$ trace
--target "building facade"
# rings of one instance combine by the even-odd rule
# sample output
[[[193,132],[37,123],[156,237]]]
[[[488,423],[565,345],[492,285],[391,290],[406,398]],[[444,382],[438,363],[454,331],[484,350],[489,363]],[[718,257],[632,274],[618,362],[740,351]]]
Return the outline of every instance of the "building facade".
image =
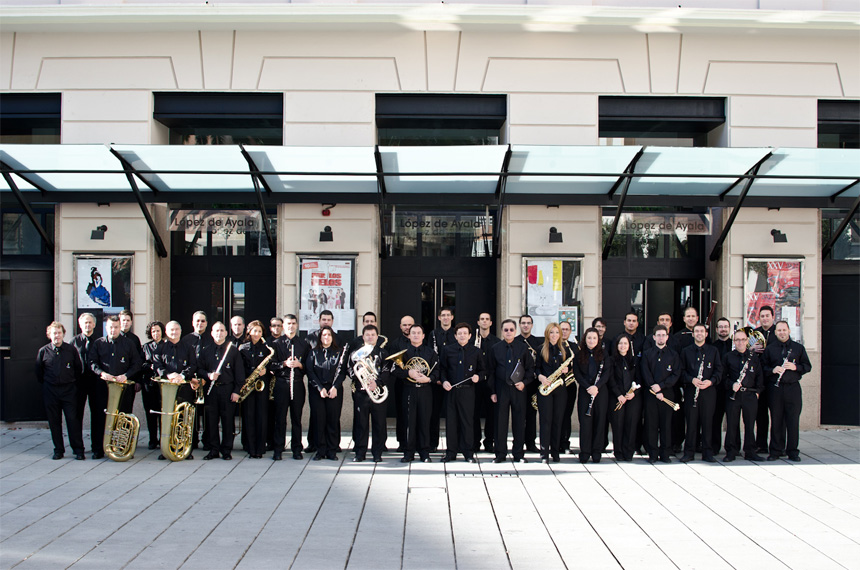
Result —
[[[12,161],[23,144],[106,145],[122,154],[142,145],[281,146],[308,150],[307,164],[343,164],[341,174],[355,172],[349,149],[426,148],[413,172],[465,172],[442,147],[495,146],[500,158],[511,147],[515,158],[493,162],[517,172],[517,147],[744,149],[856,149],[860,124],[860,15],[854,2],[781,2],[697,2],[691,5],[654,2],[519,4],[416,3],[405,5],[343,3],[159,5],[111,3],[37,6],[13,1],[0,2],[0,97],[5,151]],[[834,253],[822,250],[855,201],[851,190],[832,202],[760,197],[737,210],[734,195],[716,200],[653,194],[632,197],[619,231],[609,233],[620,203],[615,187],[608,198],[584,199],[559,189],[513,194],[515,179],[499,178],[486,199],[474,200],[443,176],[379,178],[389,192],[365,195],[337,185],[346,177],[331,176],[318,188],[293,194],[220,194],[201,168],[194,192],[148,192],[145,202],[152,226],[133,197],[104,199],[82,178],[65,192],[22,192],[53,242],[53,256],[30,229],[21,203],[4,186],[3,267],[5,314],[4,419],[25,419],[8,406],[28,392],[10,378],[31,360],[24,338],[43,340],[43,321],[57,318],[73,331],[92,263],[127,263],[125,293],[140,336],[149,320],[190,322],[190,312],[203,307],[224,320],[237,313],[251,319],[297,312],[312,329],[311,292],[345,290],[350,298],[339,303],[339,328],[353,334],[362,313],[374,310],[389,337],[405,312],[432,326],[439,307],[453,304],[458,321],[475,322],[478,312],[491,312],[495,322],[548,306],[553,319],[560,306],[570,309],[580,331],[602,315],[615,335],[627,310],[639,311],[648,329],[664,309],[680,319],[684,306],[695,305],[705,315],[716,300],[715,316],[746,325],[755,287],[757,263],[792,263],[788,286],[797,301],[783,315],[795,315],[814,370],[804,377],[803,427],[857,423],[857,350],[826,355],[829,332],[857,348],[856,325],[835,322],[845,311],[827,304],[858,302],[857,225],[847,225]],[[181,219],[253,220],[257,231],[228,235],[181,226]],[[657,219],[707,219],[706,231],[648,233],[634,224]],[[553,271],[561,301],[528,299],[532,269]],[[326,275],[320,288],[307,263],[346,263],[346,277]],[[382,170],[404,172],[410,154],[376,152],[399,160]],[[84,168],[60,151],[57,168]],[[310,167],[300,166],[257,165],[258,170],[289,171]],[[851,184],[850,177],[834,183],[835,192]],[[853,409],[844,405],[844,394],[855,394]],[[749,174],[757,160],[751,160],[738,174]],[[31,172],[20,177],[38,185]]]

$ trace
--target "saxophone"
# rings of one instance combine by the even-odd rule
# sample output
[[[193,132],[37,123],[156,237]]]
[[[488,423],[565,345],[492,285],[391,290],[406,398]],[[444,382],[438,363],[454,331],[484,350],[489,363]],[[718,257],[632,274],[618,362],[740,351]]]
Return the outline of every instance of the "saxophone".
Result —
[[[136,448],[140,424],[138,418],[132,414],[121,413],[118,409],[124,390],[133,383],[113,380],[105,380],[108,384],[108,400],[105,412],[109,419],[105,425],[103,444],[105,454],[111,459],[118,462],[123,462],[133,458]]]
[[[255,368],[251,374],[247,376],[244,385],[241,387],[239,395],[239,403],[243,402],[253,391],[262,392],[265,387],[265,381],[260,377],[266,374],[266,367],[274,356],[275,352],[273,348],[267,345],[270,354]]]
[[[194,406],[188,402],[176,403],[176,398],[179,387],[187,381],[175,382],[161,378],[155,378],[154,381],[160,384],[162,407],[160,412],[153,410],[151,412],[170,417],[170,422],[165,421],[162,417],[160,438],[162,455],[170,461],[180,461],[186,459],[191,452],[192,438],[195,414]]]
[[[568,367],[574,357],[572,353],[571,356],[567,359],[547,378],[550,383],[549,385],[541,385],[539,389],[540,394],[544,396],[548,395],[557,388],[564,384],[565,384],[565,373],[561,371],[565,368]]]

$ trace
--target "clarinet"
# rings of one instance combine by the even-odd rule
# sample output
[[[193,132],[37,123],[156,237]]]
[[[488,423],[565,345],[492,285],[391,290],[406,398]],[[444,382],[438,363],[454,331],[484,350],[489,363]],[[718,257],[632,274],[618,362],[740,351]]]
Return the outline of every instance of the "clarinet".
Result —
[[[738,378],[735,383],[741,385],[744,378],[748,369],[752,356],[750,355],[747,359],[740,373]],[[729,397],[733,401],[736,399],[737,391],[733,390]]]
[[[480,328],[476,328],[476,337],[474,346],[480,349],[481,348],[481,344],[482,338],[480,334]]]
[[[593,405],[597,395],[592,395],[587,409],[586,416],[591,418]],[[600,381],[604,363],[602,360],[596,377],[593,386],[597,387]]]
[[[782,363],[783,370],[778,376],[777,378],[774,386],[778,388],[780,386],[780,382],[785,370],[784,366],[788,363],[791,352],[791,349],[789,349],[784,360],[783,365]]]
[[[703,351],[702,358],[697,376],[697,378],[701,379],[703,374],[705,356]],[[700,390],[699,386],[695,388],[693,403],[693,407],[696,408],[697,406],[697,401],[699,394]]]

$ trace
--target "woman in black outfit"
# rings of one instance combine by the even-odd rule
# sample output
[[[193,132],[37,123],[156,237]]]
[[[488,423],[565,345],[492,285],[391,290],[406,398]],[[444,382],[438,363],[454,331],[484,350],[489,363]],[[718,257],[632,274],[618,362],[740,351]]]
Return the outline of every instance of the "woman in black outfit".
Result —
[[[639,396],[641,388],[628,393],[633,383],[638,383],[637,378],[638,360],[632,352],[630,341],[626,336],[622,335],[617,342],[615,354],[611,357],[613,373],[610,380],[609,385],[612,396],[608,404],[612,406],[610,413],[610,421],[612,426],[614,455],[617,461],[632,461],[637,439],[637,431],[641,421],[642,405],[642,400]],[[620,404],[620,409],[614,410]]]
[[[612,362],[606,356],[600,341],[598,330],[593,327],[586,329],[580,344],[580,351],[574,362],[574,374],[579,385],[578,404],[580,427],[580,449],[579,462],[585,464],[590,457],[597,464],[600,460],[605,437],[608,394],[607,381],[612,375]],[[591,408],[590,416],[587,412]]]
[[[271,378],[267,368],[265,373],[257,379],[265,381],[263,391],[252,391],[242,403],[243,430],[246,434],[247,450],[250,458],[262,458],[266,448],[266,437],[268,410]],[[239,350],[244,362],[246,372],[249,376],[270,354],[269,346],[264,339],[264,327],[262,321],[254,320],[247,325],[245,337],[246,341],[240,346]]]
[[[152,380],[155,375],[153,363],[155,355],[159,350],[164,341],[165,325],[159,321],[154,321],[147,324],[146,334],[149,341],[142,346],[144,360],[141,375],[143,389],[142,398],[149,435],[149,441],[148,448],[151,450],[160,448],[160,441],[159,414],[153,412],[161,412],[160,385]]]
[[[325,326],[320,329],[319,342],[316,348],[307,354],[305,366],[308,376],[309,403],[312,408],[316,425],[316,455],[312,458],[316,461],[323,459],[338,460],[336,453],[339,445],[340,419],[343,397],[341,389],[346,369],[341,360],[346,351],[341,352],[334,338],[334,332],[330,327]]]
[[[538,391],[537,398],[540,423],[540,446],[541,460],[548,464],[551,456],[553,462],[560,462],[561,432],[564,412],[567,396],[566,389],[562,386],[545,396]],[[551,382],[547,379],[570,357],[565,343],[561,341],[561,332],[558,323],[550,323],[545,330],[543,346],[537,356],[536,371],[537,377],[542,386],[549,386]],[[570,371],[566,365],[562,371],[566,374]]]

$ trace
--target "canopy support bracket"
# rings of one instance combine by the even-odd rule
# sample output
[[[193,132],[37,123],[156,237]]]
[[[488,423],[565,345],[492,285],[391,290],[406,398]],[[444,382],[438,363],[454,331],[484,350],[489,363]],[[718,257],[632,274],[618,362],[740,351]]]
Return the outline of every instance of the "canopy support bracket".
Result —
[[[822,259],[826,258],[830,253],[833,247],[852,219],[860,207],[860,195],[857,196],[848,212],[830,238],[822,251]]]
[[[15,196],[17,200],[34,226],[44,242],[50,254],[54,256],[54,245],[51,239],[36,217],[32,209],[17,186],[9,171],[6,170],[6,166],[4,163],[3,168],[3,177]]]
[[[709,257],[710,261],[717,261],[720,257],[723,249],[723,245],[744,202],[754,182],[759,169],[764,162],[773,154],[770,152],[754,165],[747,173],[749,177],[744,180],[744,185],[726,224],[716,242]],[[729,191],[727,190],[721,195],[721,199]]]
[[[623,177],[623,185],[615,216],[608,236],[607,237],[602,253],[602,259],[607,260],[612,242],[614,239],[627,196],[628,190],[632,180],[636,164],[644,153],[646,147],[642,147],[636,154],[626,168],[624,174],[628,176]],[[614,192],[622,178],[619,179],[610,191],[607,197],[611,200]]]
[[[110,152],[120,161],[132,191],[137,201],[153,237],[156,251],[159,257],[166,258],[168,254],[160,234],[138,188],[135,177],[136,171],[114,148],[109,148]]]

